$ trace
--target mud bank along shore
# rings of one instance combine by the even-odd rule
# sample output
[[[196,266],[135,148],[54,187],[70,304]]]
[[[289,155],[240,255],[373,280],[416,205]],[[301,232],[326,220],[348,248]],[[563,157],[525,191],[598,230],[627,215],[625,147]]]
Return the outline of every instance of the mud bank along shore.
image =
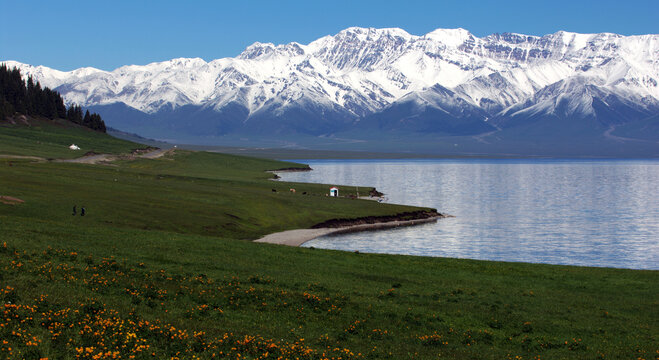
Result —
[[[268,243],[291,246],[300,246],[306,242],[322,236],[363,231],[370,231],[386,229],[407,226],[411,226],[434,222],[441,218],[452,217],[449,215],[440,213],[434,210],[430,211],[422,211],[403,213],[391,216],[373,216],[351,219],[334,219],[315,225],[308,229],[298,229],[269,234],[259,239],[254,242]]]

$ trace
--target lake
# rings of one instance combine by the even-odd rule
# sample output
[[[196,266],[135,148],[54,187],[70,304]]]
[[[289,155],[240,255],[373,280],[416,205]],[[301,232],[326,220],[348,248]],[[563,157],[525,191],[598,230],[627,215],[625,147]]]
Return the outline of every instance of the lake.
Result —
[[[281,173],[283,181],[309,182],[348,186],[374,186],[386,196],[387,202],[436,208],[440,212],[456,216],[429,224],[389,230],[355,233],[318,238],[302,245],[308,247],[367,252],[523,262],[645,269],[659,269],[659,160],[487,160],[296,160],[311,165],[313,172]]]

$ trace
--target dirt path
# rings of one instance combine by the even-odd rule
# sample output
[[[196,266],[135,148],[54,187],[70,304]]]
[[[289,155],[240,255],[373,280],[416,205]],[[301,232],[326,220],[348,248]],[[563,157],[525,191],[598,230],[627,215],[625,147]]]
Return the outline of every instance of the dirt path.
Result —
[[[47,161],[45,158],[33,156],[12,155],[6,155],[0,154],[0,158],[9,159],[24,159],[40,161]]]
[[[15,205],[20,204],[25,202],[24,200],[17,198],[9,196],[0,196],[0,203],[6,204],[9,205]]]
[[[142,158],[147,159],[154,159],[159,158],[174,151],[173,149],[153,149],[153,150],[140,154],[121,155],[103,154],[97,154],[85,156],[79,158],[71,159],[59,159],[54,161],[59,162],[76,163],[91,164],[108,163],[113,161],[120,160],[133,160]]]
[[[172,153],[176,150],[174,149],[154,149],[147,152],[139,154],[138,153],[130,154],[112,155],[114,154],[93,154],[71,159],[55,159],[50,161],[68,163],[94,164],[107,163],[118,160],[133,160],[142,158],[145,159],[156,159]],[[42,157],[17,155],[0,154],[0,159],[14,159],[19,160],[24,159],[29,160],[33,160],[41,162],[46,162],[50,160]]]
[[[335,228],[300,229],[292,230],[270,234],[254,241],[256,242],[267,243],[291,246],[299,246],[306,242],[325,235],[385,229],[398,227],[418,225],[434,222],[445,216],[430,217],[431,218],[402,221],[393,221],[370,224],[364,224]]]
[[[96,154],[94,155],[90,155],[72,159],[58,159],[53,161],[58,162],[75,163],[90,164],[96,164],[100,162],[107,162],[115,160],[119,157],[115,155],[105,154]]]
[[[172,149],[157,149],[153,150],[143,154],[140,158],[152,159],[159,158],[170,153],[172,153],[176,150]]]

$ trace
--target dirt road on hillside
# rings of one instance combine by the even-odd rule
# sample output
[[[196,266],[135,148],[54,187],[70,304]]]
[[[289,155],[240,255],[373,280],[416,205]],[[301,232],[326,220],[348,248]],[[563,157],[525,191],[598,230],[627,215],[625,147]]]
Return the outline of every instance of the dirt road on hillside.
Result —
[[[128,155],[97,154],[93,154],[73,159],[60,159],[55,161],[59,162],[76,163],[90,164],[109,163],[113,161],[120,160],[152,159],[159,158],[174,151],[173,149],[154,149],[147,152],[139,154],[140,153],[135,153]]]

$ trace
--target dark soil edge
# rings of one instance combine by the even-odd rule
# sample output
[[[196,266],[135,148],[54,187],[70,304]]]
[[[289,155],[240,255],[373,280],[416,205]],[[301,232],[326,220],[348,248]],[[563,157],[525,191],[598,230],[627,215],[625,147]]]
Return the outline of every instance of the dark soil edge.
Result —
[[[389,223],[387,222],[417,220],[435,218],[442,218],[449,217],[448,215],[439,213],[436,209],[431,209],[429,210],[422,210],[410,212],[405,212],[394,215],[382,216],[371,216],[348,219],[331,219],[321,223],[311,226],[312,229],[321,228],[339,228],[349,226],[368,224]]]
[[[313,169],[307,165],[306,164],[307,167],[306,168],[300,167],[293,167],[283,168],[271,170],[267,170],[265,171],[272,172],[301,172],[312,171]]]

